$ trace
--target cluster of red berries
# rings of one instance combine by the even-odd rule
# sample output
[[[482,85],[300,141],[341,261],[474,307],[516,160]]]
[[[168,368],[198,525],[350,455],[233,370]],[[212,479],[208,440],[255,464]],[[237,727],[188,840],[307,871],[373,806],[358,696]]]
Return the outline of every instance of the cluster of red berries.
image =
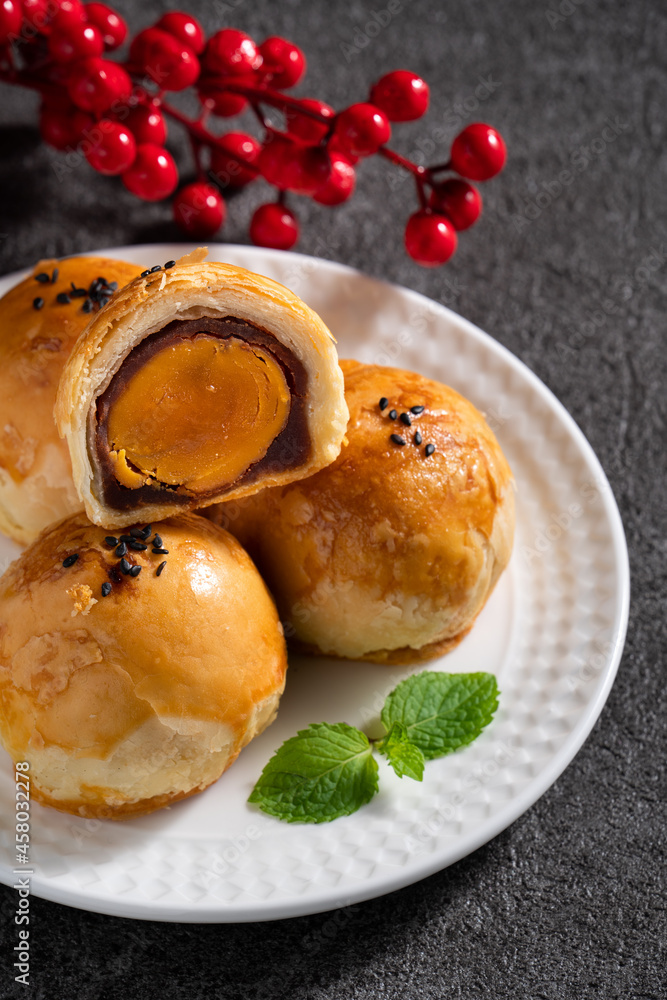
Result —
[[[277,198],[257,208],[250,223],[250,238],[259,245],[290,250],[299,237],[299,222],[285,200],[288,191],[331,207],[347,200],[354,192],[357,161],[376,153],[414,175],[420,208],[408,218],[405,234],[406,252],[421,265],[436,266],[448,260],[457,248],[457,232],[469,228],[481,214],[481,196],[470,180],[485,181],[503,168],[507,152],[500,134],[482,122],[469,125],[454,140],[449,161],[429,168],[416,164],[387,147],[392,123],[416,120],[426,112],[429,101],[429,85],[414,73],[402,69],[385,74],[370,90],[369,99],[338,112],[318,99],[296,99],[283,93],[301,80],[307,64],[301,49],[282,37],[269,37],[260,46],[240,30],[225,28],[206,39],[199,23],[187,13],[171,12],[133,38],[123,64],[104,57],[124,43],[128,30],[123,20],[106,4],[76,0],[0,0],[0,79],[35,88],[41,92],[40,131],[45,141],[57,150],[80,153],[100,174],[119,175],[130,192],[145,200],[160,200],[173,195],[174,217],[184,231],[194,238],[210,238],[225,221],[226,206],[220,190],[241,187],[260,177],[279,190]],[[166,116],[180,123],[189,132],[198,179],[178,189],[178,170],[166,146]],[[210,117],[229,118],[242,112],[251,106],[263,130],[261,141],[239,130],[218,134],[209,128]],[[196,86],[202,113],[192,120],[168,103],[167,94]],[[284,127],[278,130],[265,116],[265,108],[282,112]],[[459,175],[443,179],[445,172]]]

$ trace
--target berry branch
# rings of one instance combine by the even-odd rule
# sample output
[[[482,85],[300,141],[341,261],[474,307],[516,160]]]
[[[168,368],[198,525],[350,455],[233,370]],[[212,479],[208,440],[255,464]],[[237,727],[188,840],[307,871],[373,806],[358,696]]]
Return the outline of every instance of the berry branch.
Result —
[[[258,245],[290,250],[299,238],[299,222],[287,200],[294,195],[306,196],[327,207],[343,203],[353,195],[359,161],[375,154],[414,177],[419,208],[408,217],[404,241],[409,256],[426,267],[444,264],[456,250],[457,234],[475,223],[483,209],[480,194],[471,181],[486,181],[501,171],[507,157],[504,143],[498,132],[482,122],[469,125],[454,139],[449,161],[425,168],[388,147],[393,124],[422,118],[429,105],[429,88],[425,81],[407,69],[389,72],[371,87],[368,101],[353,104],[338,112],[318,99],[295,98],[283,93],[301,80],[307,67],[303,51],[286,39],[272,36],[259,45],[241,31],[225,27],[206,40],[200,24],[187,13],[172,11],[131,39],[127,59],[116,62],[104,56],[124,44],[128,28],[120,16],[105,4],[75,0],[2,0],[0,7],[0,81],[37,90],[41,94],[40,131],[45,142],[59,151],[81,154],[100,174],[119,176],[128,190],[143,200],[155,201],[173,197],[173,214],[180,227],[192,238],[210,238],[222,227],[226,215],[225,190],[242,187],[261,178],[276,189],[274,200],[260,206],[250,220],[250,238]],[[177,167],[165,146],[168,118],[185,129],[189,138],[197,179],[180,187]],[[262,133],[260,139],[241,131],[214,132],[210,120],[231,118],[248,109],[254,113]],[[190,118],[167,101],[166,94],[195,87],[202,108],[198,118]],[[266,117],[265,108],[280,112],[283,128],[277,128]]]

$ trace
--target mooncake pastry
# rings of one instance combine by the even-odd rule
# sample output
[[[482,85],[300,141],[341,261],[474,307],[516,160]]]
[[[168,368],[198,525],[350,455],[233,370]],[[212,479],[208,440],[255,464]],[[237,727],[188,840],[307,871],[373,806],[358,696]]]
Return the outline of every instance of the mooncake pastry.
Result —
[[[269,489],[245,500],[213,507],[207,514],[234,533],[251,554],[274,595],[287,634],[298,650],[393,664],[424,661],[451,650],[469,631],[511,557],[514,523],[514,496],[511,472],[497,440],[479,410],[449,387],[409,371],[342,361],[350,420],[343,449],[335,462],[306,480]]]
[[[131,524],[138,518],[154,520],[179,510],[198,508],[305,477],[333,461],[339,452],[348,416],[333,337],[319,317],[289,290],[267,278],[230,265],[204,261],[205,251],[196,251],[172,266],[152,268],[123,289],[94,319],[76,345],[61,378],[56,407],[57,423],[69,446],[76,487],[90,519],[109,528]]]
[[[107,258],[79,256],[38,262],[29,276],[16,285],[0,299],[0,531],[27,545],[46,525],[84,507],[73,484],[69,450],[56,429],[53,411],[60,376],[74,344],[90,320],[116,291],[139,274],[137,265]]]
[[[242,748],[273,720],[284,685],[287,662],[283,633],[273,601],[249,557],[232,536],[195,514],[181,513],[154,525],[135,525],[125,540],[109,536],[79,513],[48,527],[0,579],[0,740],[14,761],[28,761],[32,799],[81,816],[119,819],[153,811],[208,787],[233,763]]]

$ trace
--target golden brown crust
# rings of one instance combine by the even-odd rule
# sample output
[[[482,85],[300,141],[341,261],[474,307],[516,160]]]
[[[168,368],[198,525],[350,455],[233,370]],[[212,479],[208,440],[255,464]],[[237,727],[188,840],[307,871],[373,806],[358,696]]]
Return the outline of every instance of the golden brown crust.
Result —
[[[33,800],[62,812],[76,815],[84,818],[120,821],[145,815],[174,804],[201,792],[215,782],[212,781],[205,785],[181,792],[157,795],[150,798],[119,805],[104,805],[104,795],[110,791],[106,789],[93,789],[99,800],[95,803],[83,803],[79,800],[61,800],[50,795],[33,782],[31,786],[31,795]],[[234,762],[236,756],[228,762],[225,770]]]
[[[473,622],[456,636],[425,644],[423,647],[415,648],[406,646],[398,649],[380,649],[365,653],[361,659],[365,661],[387,666],[402,665],[408,666],[428,662],[436,658],[446,655],[459,645],[470,631],[474,623]],[[289,645],[294,651],[303,655],[320,656],[330,656],[330,653],[325,653],[315,645],[302,643],[292,638]],[[338,656],[337,658],[350,660],[360,658],[354,657]]]
[[[169,554],[130,549],[125,558],[142,568],[137,577],[120,572],[118,554],[104,542],[105,533],[80,514],[48,527],[0,579],[0,739],[13,759],[29,761],[31,777],[39,800],[82,815],[128,815],[146,812],[209,785],[226,769],[244,745],[272,721],[285,680],[286,656],[284,639],[273,602],[253,564],[236,539],[194,514],[183,514],[153,526]],[[112,584],[111,594],[102,597],[102,583]],[[75,554],[79,558],[66,568],[62,561]],[[156,568],[166,559],[167,565],[159,577]]]
[[[75,298],[68,304],[57,303],[57,294],[71,290],[71,284],[88,289],[93,280],[101,276],[122,286],[136,276],[139,267],[122,261],[96,257],[73,257],[60,260],[43,260],[36,264],[31,275],[19,283],[0,299],[0,530],[26,545],[49,523],[82,508],[73,483],[68,448],[59,435],[52,415],[60,376],[73,345],[91,318],[82,308],[83,298]],[[33,275],[45,272],[51,275],[57,266],[59,272],[56,283],[41,284]],[[32,304],[37,297],[45,300],[42,309],[35,309]]]
[[[328,655],[385,662],[411,662],[439,654],[466,633],[484,604],[511,554],[514,518],[513,487],[510,469],[490,428],[474,406],[450,388],[411,372],[342,360],[350,421],[339,459],[307,480],[216,508],[209,515],[237,535],[250,552],[272,590],[289,638]],[[424,406],[424,412],[412,416],[411,428],[388,416],[392,409],[409,414],[412,406]],[[391,433],[401,434],[407,443],[402,447],[391,441]],[[424,446],[433,442],[436,452],[427,458]],[[390,401],[382,413],[378,404],[382,396]],[[420,447],[413,443],[417,429],[423,437]]]
[[[343,383],[332,336],[319,317],[288,289],[265,277],[227,264],[203,261],[205,250],[180,260],[173,268],[135,279],[96,317],[73,351],[61,379],[55,411],[59,430],[68,442],[77,490],[92,521],[110,528],[127,526],[139,516],[153,521],[172,513],[174,504],[161,499],[161,489],[154,489],[155,499],[142,499],[140,511],[115,507],[105,500],[100,462],[91,442],[91,423],[96,402],[134,347],[172,322],[207,317],[233,317],[260,327],[293,352],[308,373],[308,396],[305,410],[311,450],[299,468],[270,468],[255,481],[226,485],[221,494],[200,498],[188,497],[187,505],[191,510],[225,496],[229,499],[252,494],[263,486],[279,484],[306,476],[332,461],[339,452],[348,416],[343,393]]]

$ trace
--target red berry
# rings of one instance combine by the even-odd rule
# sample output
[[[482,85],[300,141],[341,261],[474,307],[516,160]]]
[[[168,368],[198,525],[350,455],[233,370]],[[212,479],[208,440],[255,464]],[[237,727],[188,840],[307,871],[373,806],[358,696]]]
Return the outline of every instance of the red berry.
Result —
[[[52,107],[47,104],[41,108],[39,127],[42,138],[49,145],[59,150],[73,149],[79,142],[85,129],[92,129],[95,120],[88,114],[76,108],[69,102],[65,107]]]
[[[86,23],[86,13],[83,4],[78,0],[55,0],[58,9],[52,15],[50,26],[50,30],[67,31],[69,28]]]
[[[0,43],[4,44],[13,36],[18,36],[22,23],[22,11],[19,0],[3,0],[0,3]]]
[[[167,197],[175,190],[178,182],[178,172],[173,159],[167,150],[160,146],[148,143],[138,145],[136,157],[131,167],[123,173],[123,183],[133,194],[147,201],[157,201]]]
[[[302,147],[297,149],[297,155],[292,165],[290,180],[290,190],[303,195],[313,195],[325,185],[331,176],[331,162],[327,150],[320,147]]]
[[[206,71],[213,74],[238,76],[257,70],[262,65],[262,58],[253,40],[246,34],[235,29],[222,29],[212,36],[207,44],[203,59]]]
[[[267,182],[276,186],[282,190],[286,190],[290,187],[291,171],[291,165],[296,153],[296,146],[288,139],[277,133],[269,133],[267,139],[258,156],[257,164],[262,175]]]
[[[205,38],[203,30],[197,20],[186,13],[174,11],[163,15],[157,23],[156,27],[168,32],[185,44],[197,55],[201,54],[205,45]]]
[[[351,165],[355,165],[358,161],[360,157],[350,153],[347,149],[343,149],[335,132],[334,133],[327,142],[327,148],[330,154],[346,158]]]
[[[319,122],[315,119],[299,113],[298,109],[289,109],[286,114],[286,122],[289,135],[306,143],[313,144],[319,143],[327,134],[331,123],[327,124]],[[329,119],[333,119],[336,113],[332,107],[325,103],[316,99],[306,99],[300,99],[300,106],[313,111]]]
[[[66,112],[55,108],[43,107],[40,112],[39,128],[41,136],[45,143],[58,150],[64,150],[73,145],[70,121],[70,115]]]
[[[87,160],[95,170],[105,175],[116,175],[128,170],[134,161],[137,150],[135,139],[131,132],[123,125],[109,120],[104,121],[105,128],[97,140],[85,154]]]
[[[200,71],[199,60],[190,48],[171,34],[158,28],[149,28],[142,31],[133,39],[130,49],[130,60],[139,67],[162,89],[173,91],[183,90],[190,86],[198,79]]]
[[[196,239],[204,239],[210,237],[220,228],[224,221],[226,212],[225,203],[217,189],[211,185],[203,182],[194,182],[181,189],[175,197],[173,204],[173,211],[175,220],[184,231]]]
[[[252,171],[240,164],[233,154],[240,156],[252,163],[256,163],[262,148],[258,140],[251,136],[241,132],[229,132],[219,137],[211,152],[211,169],[217,180],[221,185],[237,188],[244,186],[258,176],[257,172]]]
[[[224,84],[226,80],[239,84],[249,83],[254,86],[256,82],[254,75],[249,75],[245,77],[239,77],[216,78],[212,77],[200,78],[197,89],[199,100],[216,115],[222,117],[233,117],[241,113],[246,107],[248,102],[246,98],[241,95],[224,91]]]
[[[155,107],[151,105],[140,105],[130,110],[124,121],[133,134],[137,143],[142,144],[148,143],[163,146],[167,135],[166,122],[161,112]]]
[[[90,114],[72,106],[70,114],[70,122],[73,139],[72,145],[76,146],[92,132],[96,126],[95,118]]]
[[[127,33],[127,26],[124,20],[114,11],[103,3],[93,2],[86,4],[85,11],[88,22],[98,28],[102,34],[105,48],[108,51],[118,48],[125,40]]]
[[[103,37],[99,29],[94,26],[81,23],[77,23],[61,27],[54,27],[49,37],[48,46],[51,54],[56,62],[65,63],[88,57],[100,56],[104,49]]]
[[[398,70],[386,74],[371,88],[370,101],[384,112],[389,120],[395,122],[411,121],[420,118],[427,111],[429,100],[429,87],[424,80],[412,72],[405,70]]]
[[[429,207],[449,218],[457,231],[466,230],[476,222],[482,210],[482,199],[477,189],[465,181],[457,179],[450,179],[433,187],[429,200]]]
[[[451,166],[459,175],[478,181],[484,181],[490,179],[501,171],[506,161],[506,149],[504,141],[498,132],[490,126],[482,123],[473,123],[465,128],[455,139],[451,151]]]
[[[354,192],[356,177],[354,168],[345,157],[333,153],[330,157],[331,165],[331,173],[326,183],[314,193],[313,199],[320,204],[331,206],[339,204],[347,200]]]
[[[115,101],[124,102],[130,97],[132,86],[130,77],[121,66],[113,62],[95,57],[91,57],[74,64],[69,77],[68,89],[71,99],[79,108],[96,113],[101,113],[110,107]]]
[[[279,249],[288,250],[297,242],[299,235],[299,227],[297,219],[291,211],[281,204],[275,203],[269,203],[261,206],[255,211],[250,224],[250,236],[253,242],[257,245]]]
[[[49,0],[22,0],[23,14],[26,24],[30,29],[44,33],[49,32],[48,23],[52,15],[52,6]]]
[[[424,266],[434,267],[444,263],[452,256],[456,249],[457,243],[457,238],[455,230],[452,224],[445,216],[426,210],[421,210],[410,216],[405,232],[405,244],[407,252],[415,261]]]
[[[86,16],[84,8],[80,0],[23,0],[23,15],[28,26],[35,31],[47,36],[51,33],[52,29],[56,26],[60,29],[64,29],[69,25],[86,22]]]
[[[331,171],[331,167],[327,150],[315,147],[305,147],[275,133],[271,133],[266,145],[262,148],[257,161],[262,174],[268,182],[283,190],[291,190],[300,194],[311,195],[326,183]]]
[[[259,51],[264,61],[262,70],[271,77],[271,85],[277,89],[287,89],[295,85],[304,75],[306,68],[306,60],[302,51],[296,45],[281,37],[273,36],[266,39],[259,47]]]
[[[367,156],[376,153],[379,148],[389,140],[391,131],[387,117],[381,110],[369,103],[358,103],[341,112],[337,117],[335,132],[340,148],[357,156]]]

